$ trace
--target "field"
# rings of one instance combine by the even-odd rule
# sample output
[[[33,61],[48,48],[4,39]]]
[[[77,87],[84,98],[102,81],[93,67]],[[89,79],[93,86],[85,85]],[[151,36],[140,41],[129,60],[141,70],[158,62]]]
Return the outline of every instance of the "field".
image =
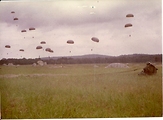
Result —
[[[162,117],[162,68],[161,63],[155,65],[158,69],[158,74],[151,76],[139,76],[138,74],[145,65],[146,64],[129,64],[129,68],[105,68],[106,64],[98,64],[95,68],[93,64],[86,64],[64,65],[61,67],[60,65],[34,66],[30,65],[14,66],[0,66],[0,79],[1,101],[1,115],[3,119],[16,118],[74,118],[99,118],[122,117]]]

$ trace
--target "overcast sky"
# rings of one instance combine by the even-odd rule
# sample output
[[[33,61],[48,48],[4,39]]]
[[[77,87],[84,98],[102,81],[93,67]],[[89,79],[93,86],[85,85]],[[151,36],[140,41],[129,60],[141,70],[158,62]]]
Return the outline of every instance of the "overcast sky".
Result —
[[[139,53],[150,54],[162,54],[162,19],[162,7],[161,0],[92,0],[62,0],[48,1],[44,2],[39,0],[39,2],[29,2],[32,0],[26,0],[27,2],[0,2],[0,58],[34,58],[52,56],[70,56],[74,55],[95,54],[111,55],[115,56],[119,55]],[[91,38],[96,36],[100,41],[97,43],[92,41]],[[130,23],[134,26],[126,28],[124,27],[126,23]],[[51,53],[45,51],[46,48],[50,48],[55,52]],[[73,40],[75,44],[67,44],[67,40]],[[125,16],[130,13],[134,15],[134,17],[128,18]],[[35,48],[40,45],[42,45],[43,49],[39,50]],[[36,29],[29,32],[29,27],[33,27]],[[5,48],[5,45],[10,45],[12,48]],[[41,41],[45,41],[47,44],[40,44]],[[19,49],[24,49],[24,52],[19,51]],[[20,32],[25,29],[28,32]],[[13,20],[13,18],[18,18],[18,20]],[[16,13],[11,13],[13,11]]]

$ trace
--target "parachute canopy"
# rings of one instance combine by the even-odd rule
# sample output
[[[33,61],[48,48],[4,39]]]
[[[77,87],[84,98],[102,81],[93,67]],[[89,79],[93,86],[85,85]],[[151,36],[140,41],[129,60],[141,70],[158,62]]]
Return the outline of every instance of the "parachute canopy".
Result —
[[[126,17],[134,17],[134,15],[132,14],[127,14]]]
[[[18,18],[14,18],[13,20],[18,20]]]
[[[126,27],[132,27],[132,25],[133,24],[129,23],[124,26]]]
[[[24,49],[20,49],[19,51],[24,51]]]
[[[36,28],[33,27],[29,28],[29,30],[36,30],[34,29]]]
[[[99,39],[95,37],[92,37],[91,40],[95,42],[99,42]]]
[[[50,51],[51,49],[50,48],[46,48],[45,51]]]
[[[11,13],[15,13],[13,10]]]
[[[36,49],[42,49],[42,46],[37,46]]]
[[[26,30],[22,30],[21,32],[26,32]]]
[[[70,44],[74,44],[74,41],[72,40],[68,40],[67,43]]]
[[[45,41],[41,41],[40,44],[46,44],[46,42]]]
[[[11,48],[11,46],[9,45],[5,45],[5,48]]]
[[[54,51],[49,48],[46,48],[45,51],[49,52],[53,52]]]

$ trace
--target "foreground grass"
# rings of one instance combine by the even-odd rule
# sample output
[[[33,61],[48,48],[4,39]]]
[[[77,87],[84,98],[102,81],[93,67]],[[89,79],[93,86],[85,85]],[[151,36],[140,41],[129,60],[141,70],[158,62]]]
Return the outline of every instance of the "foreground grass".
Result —
[[[63,73],[67,74],[66,76],[62,75],[58,76],[32,76],[34,77],[23,76],[12,78],[0,78],[1,101],[2,105],[1,110],[2,114],[2,118],[68,118],[90,118],[125,117],[156,117],[162,116],[162,69],[160,65],[157,75],[151,76],[138,76],[137,73],[140,72],[134,69],[144,67],[141,65],[131,65],[130,68],[111,68],[105,69],[103,65],[99,65],[99,67],[95,69],[90,65],[74,65],[61,68],[53,69],[46,67],[37,70],[34,70],[38,68],[26,67],[22,67],[18,69],[29,71],[24,73],[24,74],[28,73],[29,74],[31,70],[37,71],[33,73],[46,73],[63,74]],[[11,74],[16,73],[16,69],[12,68],[13,71],[6,72],[7,74]]]

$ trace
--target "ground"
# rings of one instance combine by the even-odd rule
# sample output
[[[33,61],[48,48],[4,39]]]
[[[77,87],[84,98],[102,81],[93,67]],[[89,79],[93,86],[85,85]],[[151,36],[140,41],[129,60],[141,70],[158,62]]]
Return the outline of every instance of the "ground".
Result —
[[[0,79],[1,101],[1,115],[3,119],[14,118],[73,118],[97,118],[120,117],[158,117],[162,116],[162,67],[161,63],[157,63],[156,66],[158,68],[158,72],[156,75],[148,76],[140,76],[137,74],[141,71],[145,64],[128,64],[129,68],[106,68],[107,64],[95,64],[97,65],[88,64],[60,65],[32,66],[33,65],[7,66],[0,66]]]

